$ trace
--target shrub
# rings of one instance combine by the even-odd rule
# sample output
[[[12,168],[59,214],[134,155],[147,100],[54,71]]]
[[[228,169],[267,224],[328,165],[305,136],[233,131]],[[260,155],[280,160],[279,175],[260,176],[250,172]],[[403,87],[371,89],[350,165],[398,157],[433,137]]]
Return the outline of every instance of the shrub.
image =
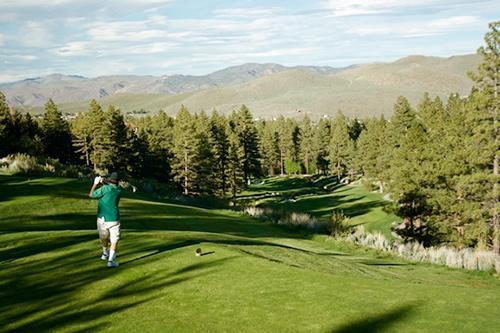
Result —
[[[12,174],[35,175],[41,175],[50,174],[67,177],[79,177],[82,173],[82,167],[73,165],[63,165],[56,159],[41,157],[37,157],[22,153],[16,153],[0,159],[0,171]]]
[[[482,271],[494,270],[500,274],[500,256],[490,251],[483,251],[469,248],[459,249],[445,246],[429,247],[424,247],[421,243],[414,241],[405,243],[399,240],[394,242],[387,240],[382,234],[378,233],[373,234],[365,232],[363,226],[357,228],[353,233],[344,238],[346,240],[355,244],[393,253],[401,257],[412,261],[421,262],[427,262],[435,264],[443,265],[454,268],[462,268],[470,270],[484,270]]]
[[[264,209],[257,207],[250,206],[245,208],[244,211],[247,215],[249,215],[253,217],[259,218],[263,216],[264,216]]]
[[[46,169],[49,171],[55,169],[47,163],[42,164],[38,161],[36,157],[22,153],[16,153],[18,154],[13,154],[1,159],[0,162],[2,166],[2,171],[5,172],[15,174],[24,174],[41,173]]]
[[[309,230],[318,231],[323,231],[325,227],[324,223],[318,220],[318,219],[307,214],[293,212],[291,213],[284,210],[276,210],[266,207],[267,208],[256,207],[254,206],[244,207],[243,212],[246,214],[260,219],[269,220],[273,223],[280,225],[291,227],[300,228],[305,228]]]
[[[319,231],[323,228],[323,224],[315,218],[307,214],[301,213],[296,213],[294,212],[290,214],[286,214],[279,219],[277,223],[281,225],[296,227],[302,227],[310,230]]]
[[[351,228],[350,223],[350,218],[343,213],[343,211],[333,210],[332,214],[330,217],[329,223],[327,225],[327,230],[330,236],[339,236],[346,235]]]

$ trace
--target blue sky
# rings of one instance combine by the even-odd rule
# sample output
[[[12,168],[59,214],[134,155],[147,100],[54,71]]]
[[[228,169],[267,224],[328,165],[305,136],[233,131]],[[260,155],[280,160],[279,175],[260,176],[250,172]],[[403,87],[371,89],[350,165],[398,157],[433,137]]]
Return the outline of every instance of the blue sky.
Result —
[[[444,56],[472,53],[480,46],[489,22],[500,19],[500,2],[488,0],[467,1],[463,0],[422,0],[418,1],[388,0],[320,0],[301,1],[197,0],[0,0],[0,83],[55,73],[76,74],[91,77],[114,74],[164,75],[185,74],[201,75],[230,66],[250,62],[266,63],[271,62],[286,65],[327,65],[337,67],[369,62],[392,61],[413,54]]]

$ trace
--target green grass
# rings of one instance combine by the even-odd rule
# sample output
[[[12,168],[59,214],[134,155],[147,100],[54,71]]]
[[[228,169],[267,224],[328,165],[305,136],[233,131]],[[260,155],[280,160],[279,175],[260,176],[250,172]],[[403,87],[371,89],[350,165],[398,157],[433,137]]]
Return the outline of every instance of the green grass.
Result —
[[[108,269],[99,259],[100,251],[95,230],[95,202],[85,197],[89,182],[60,178],[25,178],[0,175],[0,331],[123,332],[471,332],[497,332],[500,328],[498,305],[500,282],[497,277],[484,273],[455,270],[430,265],[410,264],[394,258],[378,257],[375,252],[357,248],[322,237],[296,233],[225,210],[213,210],[167,202],[127,193],[122,201],[122,236],[119,253],[120,268]],[[200,246],[207,255],[196,257],[193,251]]]
[[[324,220],[328,220],[333,210],[340,210],[350,217],[351,225],[363,225],[367,231],[378,231],[382,233],[388,238],[392,238],[390,227],[393,222],[398,222],[402,220],[393,214],[389,214],[383,211],[384,199],[380,193],[370,192],[360,186],[336,185],[332,178],[317,177],[313,178],[297,177],[275,177],[264,180],[263,184],[252,185],[249,190],[243,193],[242,198],[249,200],[256,199],[259,206],[270,207],[274,209],[281,209],[292,212],[303,212]],[[277,196],[269,195],[278,192]],[[290,199],[296,200],[292,203]]]

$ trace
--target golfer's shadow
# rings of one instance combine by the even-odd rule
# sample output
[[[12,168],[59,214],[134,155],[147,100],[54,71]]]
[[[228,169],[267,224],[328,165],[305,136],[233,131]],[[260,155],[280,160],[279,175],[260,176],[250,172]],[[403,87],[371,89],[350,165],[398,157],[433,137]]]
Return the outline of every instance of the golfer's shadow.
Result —
[[[199,241],[197,240],[190,240],[181,242],[178,243],[170,244],[163,246],[160,247],[156,246],[154,248],[155,251],[133,259],[127,261],[119,264],[122,266],[130,263],[148,258],[165,252],[168,251],[188,246],[194,245],[199,243]],[[149,249],[144,249],[146,251]]]

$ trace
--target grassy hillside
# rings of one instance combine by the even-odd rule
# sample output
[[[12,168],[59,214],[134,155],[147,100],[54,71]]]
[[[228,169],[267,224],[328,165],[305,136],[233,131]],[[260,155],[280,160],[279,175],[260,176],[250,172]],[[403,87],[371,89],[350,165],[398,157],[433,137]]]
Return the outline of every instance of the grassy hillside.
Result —
[[[353,83],[358,82],[367,82],[382,87],[395,87],[399,86],[403,89],[410,91],[428,91],[437,95],[446,96],[451,92],[458,92],[462,94],[468,94],[471,85],[471,81],[467,75],[467,71],[475,71],[481,59],[476,55],[465,55],[447,58],[416,56],[409,56],[389,64],[374,64],[362,65],[338,74],[339,77],[346,79]]]
[[[120,268],[108,269],[101,261],[94,220],[96,203],[85,197],[89,182],[60,178],[26,178],[0,175],[0,331],[122,332],[127,331],[160,332],[460,332],[497,332],[500,328],[497,303],[500,295],[500,280],[488,274],[453,270],[435,266],[410,264],[390,258],[380,258],[373,252],[365,252],[325,238],[294,233],[229,211],[204,209],[127,193],[122,201],[123,234],[119,254]],[[196,258],[193,251],[200,246],[206,254]]]
[[[215,108],[224,113],[229,113],[243,104],[247,105],[256,117],[271,118],[280,114],[290,117],[302,118],[306,112],[312,119],[317,119],[326,114],[333,115],[340,109],[348,116],[366,117],[392,114],[393,106],[398,96],[403,95],[416,105],[426,91],[445,100],[452,93],[469,94],[472,83],[466,72],[475,70],[480,60],[476,54],[446,58],[415,56],[404,58],[392,63],[374,64],[353,67],[331,75],[323,75],[313,71],[297,70],[288,70],[262,76],[248,82],[220,87],[216,87],[178,95],[138,94],[118,94],[105,97],[99,100],[103,105],[114,104],[125,112],[142,109],[155,112],[161,109],[174,116],[183,104],[191,111],[198,112],[203,109],[209,111]],[[65,112],[85,111],[88,107],[88,101],[74,103],[62,104],[61,109]],[[35,108],[35,112],[40,112],[42,108]]]
[[[150,94],[141,94],[119,93],[105,97],[98,100],[99,104],[106,110],[109,105],[113,105],[119,108],[124,113],[138,111],[142,109],[153,113],[160,110],[164,110],[169,106],[178,103],[191,95],[191,93],[186,93],[174,95]],[[90,101],[88,100],[84,100],[77,102],[65,103],[57,106],[64,113],[75,114],[79,112],[84,112],[88,110]],[[22,106],[17,109],[36,114],[41,114],[45,111],[43,107]]]

